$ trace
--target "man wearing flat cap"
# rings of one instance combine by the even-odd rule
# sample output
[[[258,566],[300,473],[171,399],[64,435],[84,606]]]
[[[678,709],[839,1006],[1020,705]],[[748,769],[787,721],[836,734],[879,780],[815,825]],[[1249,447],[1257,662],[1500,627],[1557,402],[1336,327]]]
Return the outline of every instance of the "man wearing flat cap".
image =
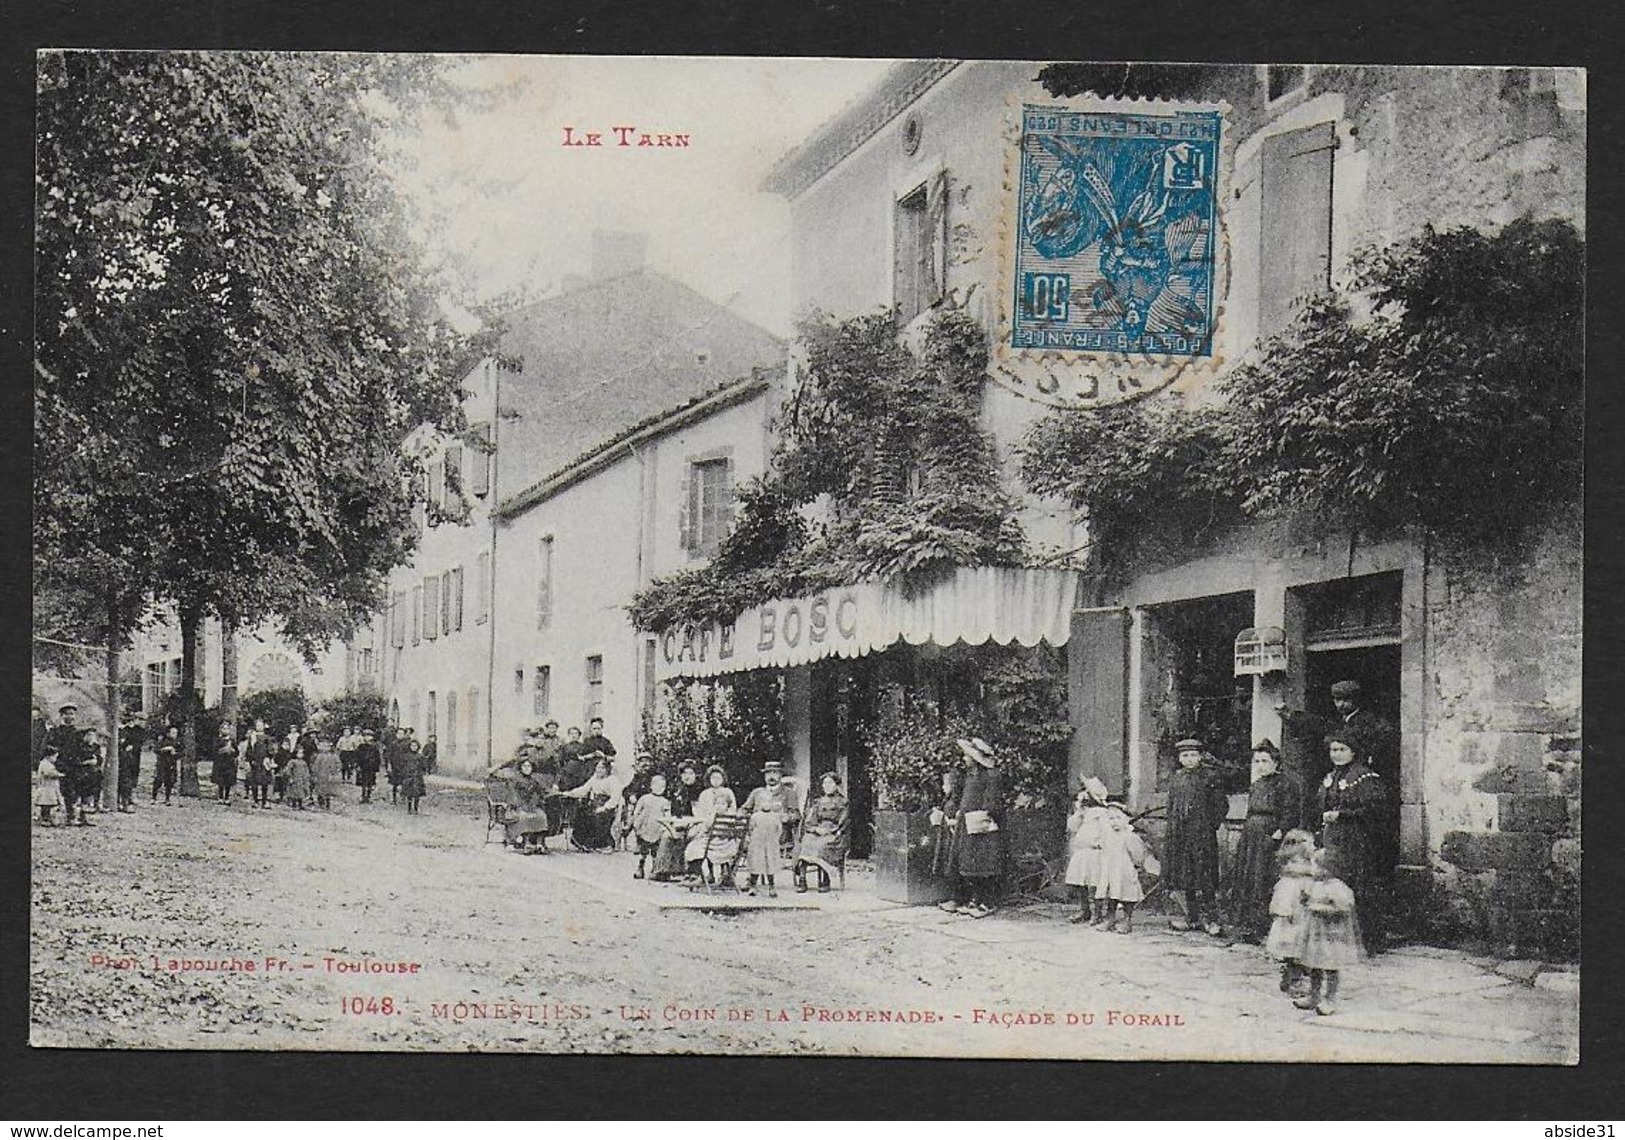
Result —
[[[1336,715],[1323,716],[1276,705],[1285,726],[1307,743],[1317,766],[1302,783],[1311,796],[1332,768],[1325,741],[1333,735],[1345,740],[1354,754],[1379,778],[1384,798],[1379,808],[1372,809],[1381,819],[1369,823],[1367,924],[1373,936],[1379,928],[1394,870],[1399,858],[1397,796],[1400,788],[1399,733],[1393,724],[1364,706],[1362,686],[1358,681],[1347,679],[1334,682],[1329,688]],[[1321,810],[1318,802],[1305,803],[1305,818],[1316,818]],[[1368,948],[1381,950],[1380,941],[1372,941]]]
[[[100,771],[94,766],[91,749],[85,737],[85,729],[77,723],[78,705],[66,702],[59,708],[59,723],[50,729],[47,735],[47,745],[58,750],[57,766],[61,773],[61,784],[64,801],[64,820],[77,822],[80,826],[92,826],[86,812],[98,804],[100,792]]]

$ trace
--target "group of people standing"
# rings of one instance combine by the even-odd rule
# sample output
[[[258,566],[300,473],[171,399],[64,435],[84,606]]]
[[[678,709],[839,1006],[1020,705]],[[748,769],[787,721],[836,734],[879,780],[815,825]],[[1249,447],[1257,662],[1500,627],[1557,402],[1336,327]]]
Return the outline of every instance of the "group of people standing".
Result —
[[[603,735],[603,719],[594,717],[585,735],[574,727],[561,739],[556,720],[528,733],[513,759],[493,770],[487,781],[488,795],[504,805],[501,821],[507,842],[525,854],[548,854],[548,839],[557,836],[577,851],[600,852],[626,846],[639,854],[633,877],[655,881],[718,884],[743,873],[742,890],[776,897],[779,877],[788,858],[797,891],[809,891],[809,876],[816,875],[819,891],[829,891],[832,874],[841,874],[848,842],[849,810],[834,773],[823,775],[818,791],[805,804],[777,761],[765,763],[761,783],[740,803],[721,765],[705,767],[688,760],[666,770],[644,749],[635,754],[632,772],[623,778],[614,769],[615,746]],[[742,821],[730,828],[718,821]]]
[[[1302,1008],[1333,1013],[1340,970],[1353,963],[1360,949],[1377,954],[1385,948],[1385,881],[1394,859],[1392,794],[1377,770],[1378,758],[1397,744],[1391,726],[1360,708],[1360,687],[1344,680],[1331,687],[1338,718],[1319,720],[1283,709],[1283,722],[1299,732],[1312,724],[1320,732],[1329,768],[1310,794],[1282,767],[1280,751],[1271,740],[1260,740],[1252,750],[1247,812],[1222,896],[1218,836],[1227,819],[1229,804],[1217,766],[1199,738],[1185,738],[1175,745],[1178,767],[1169,777],[1163,860],[1152,857],[1118,797],[1095,778],[1085,779],[1068,822],[1070,848],[1066,878],[1080,904],[1070,921],[1130,933],[1134,905],[1145,897],[1139,872],[1160,875],[1164,889],[1180,894],[1183,912],[1171,919],[1171,929],[1224,937],[1226,919],[1243,940],[1261,944],[1283,963],[1281,987]]]
[[[335,736],[318,734],[311,725],[296,725],[280,736],[269,732],[265,719],[256,719],[240,737],[224,722],[213,742],[199,744],[199,757],[207,762],[216,802],[227,803],[240,785],[245,801],[264,809],[274,802],[296,810],[329,809],[342,782],[355,782],[363,803],[370,802],[380,773],[388,777],[392,802],[404,803],[409,813],[418,814],[426,792],[425,775],[434,769],[435,738],[420,746],[410,727],[387,730],[384,734],[349,726]],[[106,747],[98,730],[77,724],[77,705],[65,704],[53,726],[35,706],[33,732],[34,802],[42,822],[54,824],[60,808],[64,824],[93,825],[88,817],[98,811],[107,764]],[[155,756],[150,799],[172,803],[184,751],[180,726],[168,725],[152,738],[141,720],[132,717],[120,727],[117,810],[132,811],[145,751]]]

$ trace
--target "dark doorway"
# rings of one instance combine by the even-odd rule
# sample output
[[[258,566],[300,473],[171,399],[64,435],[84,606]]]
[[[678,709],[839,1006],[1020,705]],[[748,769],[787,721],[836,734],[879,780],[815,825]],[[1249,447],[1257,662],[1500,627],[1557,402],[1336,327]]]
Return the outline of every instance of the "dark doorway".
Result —
[[[811,769],[809,776],[814,788],[824,772],[834,771],[843,778],[850,811],[851,855],[865,859],[872,853],[874,793],[869,751],[865,741],[866,729],[874,720],[876,694],[875,657],[849,659],[830,658],[813,664],[811,712]]]
[[[1184,736],[1198,736],[1229,774],[1229,791],[1244,791],[1252,741],[1252,678],[1234,676],[1234,647],[1236,635],[1253,624],[1255,596],[1249,591],[1154,606],[1147,609],[1146,669],[1149,724],[1155,736],[1158,757],[1156,787],[1160,792],[1176,764],[1174,744]]]
[[[1371,758],[1389,796],[1385,863],[1397,864],[1399,857],[1399,804],[1403,801],[1400,764],[1401,661],[1400,626],[1402,575],[1398,571],[1335,580],[1301,588],[1304,648],[1303,707],[1316,718],[1309,723],[1334,725],[1342,721],[1331,699],[1330,685],[1346,679],[1360,683],[1360,707],[1386,725],[1386,746],[1375,751]],[[1321,739],[1298,739],[1285,742],[1304,779],[1309,809],[1316,808],[1319,784],[1331,766]]]

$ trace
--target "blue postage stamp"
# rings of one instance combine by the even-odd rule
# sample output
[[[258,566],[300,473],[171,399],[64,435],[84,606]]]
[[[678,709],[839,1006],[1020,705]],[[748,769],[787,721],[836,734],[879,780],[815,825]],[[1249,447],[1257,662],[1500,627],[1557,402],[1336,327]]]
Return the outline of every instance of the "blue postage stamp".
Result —
[[[1158,114],[1128,110],[1083,111],[1028,105],[1023,107],[1010,347],[1064,353],[1206,357],[1212,355],[1215,318],[1215,251],[1218,244],[1216,183],[1220,151],[1221,111],[1187,111]]]

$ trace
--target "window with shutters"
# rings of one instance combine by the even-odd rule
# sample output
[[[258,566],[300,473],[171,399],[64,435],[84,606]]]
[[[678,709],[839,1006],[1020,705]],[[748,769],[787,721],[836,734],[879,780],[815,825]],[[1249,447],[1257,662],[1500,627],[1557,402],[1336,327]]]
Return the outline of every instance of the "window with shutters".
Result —
[[[896,200],[894,210],[894,279],[893,298],[899,322],[905,324],[942,300],[945,287],[947,239],[947,177],[945,171],[908,191]]]
[[[405,591],[394,592],[391,607],[391,643],[396,648],[404,647],[406,639],[407,607],[407,595]]]
[[[437,735],[437,692],[430,690],[427,695],[427,723],[425,729],[425,739]],[[414,701],[413,727],[416,728],[416,714]]]
[[[470,428],[469,469],[468,487],[472,494],[478,497],[485,497],[490,492],[493,455],[491,450],[492,428],[491,423],[477,423]]]
[[[553,567],[554,537],[550,535],[540,538],[537,557],[537,591],[536,596],[537,630],[545,629],[550,623],[553,605]]]
[[[444,745],[447,756],[454,755],[457,747],[458,733],[458,700],[456,692],[448,692],[446,696],[445,734]]]
[[[586,658],[585,678],[586,685],[584,722],[590,722],[592,718],[602,716],[604,697],[604,678],[603,657],[599,655],[591,655]]]
[[[483,552],[478,555],[476,563],[476,624],[484,623],[489,616],[490,604],[490,556],[488,552]]]
[[[515,695],[522,695],[524,691],[524,680],[525,678],[523,666],[514,670],[514,691]]]
[[[412,593],[410,610],[411,614],[411,642],[415,645],[419,644],[421,640],[423,600],[423,586],[415,585],[412,589]]]
[[[452,617],[453,622],[452,629],[458,631],[462,630],[464,625],[464,572],[461,566],[452,568],[451,574],[452,588],[453,592]]]
[[[423,583],[423,601],[422,605],[424,633],[425,638],[433,640],[438,637],[440,630],[439,624],[441,605],[440,577],[436,575],[425,576]]]
[[[550,713],[551,685],[551,668],[546,665],[537,665],[534,669],[532,678],[533,698],[533,716],[545,719]]]
[[[734,501],[731,460],[725,456],[708,456],[690,460],[680,519],[681,544],[690,557],[709,557],[715,554],[722,538],[731,525]]]
[[[469,756],[477,758],[480,752],[479,731],[479,689],[471,688],[468,692],[468,740],[467,747]]]
[[[1335,125],[1329,122],[1266,137],[1261,153],[1261,236],[1259,286],[1260,333],[1266,337],[1278,332],[1291,320],[1296,304],[1303,298],[1329,288],[1331,267],[1333,157],[1336,145]]]

